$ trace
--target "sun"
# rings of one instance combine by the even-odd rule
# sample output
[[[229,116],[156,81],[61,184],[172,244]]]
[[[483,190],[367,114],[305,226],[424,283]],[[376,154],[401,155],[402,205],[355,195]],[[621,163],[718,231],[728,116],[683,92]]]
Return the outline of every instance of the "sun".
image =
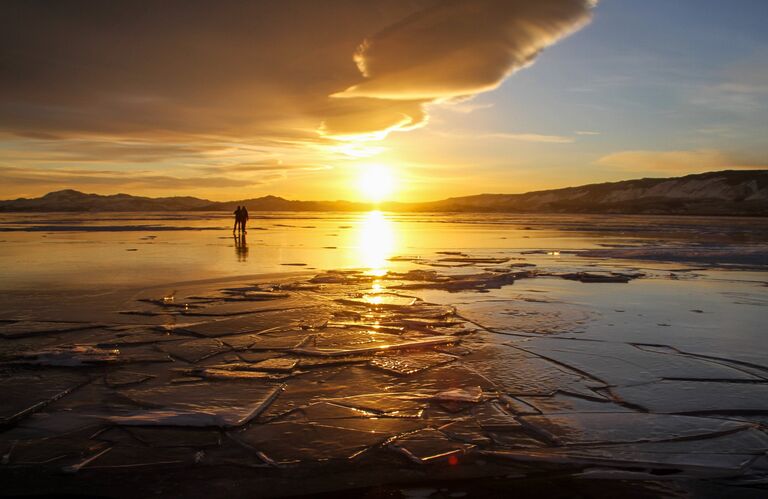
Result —
[[[391,196],[394,190],[395,186],[394,176],[390,168],[379,164],[365,165],[361,167],[362,169],[358,178],[358,186],[361,196],[366,200],[374,203],[378,203],[387,199]]]

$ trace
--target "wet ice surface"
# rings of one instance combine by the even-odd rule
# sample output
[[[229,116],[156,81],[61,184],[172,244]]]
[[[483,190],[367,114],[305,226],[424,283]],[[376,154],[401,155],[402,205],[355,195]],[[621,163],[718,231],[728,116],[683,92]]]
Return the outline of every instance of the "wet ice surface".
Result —
[[[619,230],[606,223],[593,228],[592,243],[575,243],[564,236],[541,238],[527,247],[504,247],[502,231],[491,231],[500,247],[390,250],[359,269],[335,267],[290,274],[181,283],[82,297],[73,294],[64,306],[6,307],[0,319],[0,474],[10,493],[26,492],[24,477],[42,476],[72,492],[123,496],[128,492],[105,488],[116,472],[168,495],[183,495],[181,485],[195,481],[213,493],[225,491],[220,481],[246,469],[249,477],[232,496],[281,495],[410,483],[444,484],[446,479],[492,477],[519,480],[555,473],[563,478],[714,481],[728,496],[761,489],[768,479],[768,349],[764,334],[768,291],[765,272],[751,259],[748,267],[726,262],[690,263],[616,259],[576,252],[604,244],[647,245],[651,242],[594,235]],[[676,229],[687,238],[710,237],[723,246],[723,234],[695,223],[677,222]],[[749,254],[755,255],[767,236],[756,231]],[[574,221],[560,230],[588,230]],[[660,494],[671,493],[673,485],[661,485]],[[153,477],[166,477],[161,487]]]

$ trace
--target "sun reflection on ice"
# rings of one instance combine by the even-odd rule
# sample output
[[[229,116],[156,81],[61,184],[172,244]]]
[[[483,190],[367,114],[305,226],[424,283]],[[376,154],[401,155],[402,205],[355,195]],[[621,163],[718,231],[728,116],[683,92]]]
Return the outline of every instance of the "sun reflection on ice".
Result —
[[[394,223],[379,210],[366,213],[360,221],[358,227],[358,242],[357,247],[359,266],[368,269],[367,274],[381,277],[387,273],[388,259],[393,254],[396,244]]]

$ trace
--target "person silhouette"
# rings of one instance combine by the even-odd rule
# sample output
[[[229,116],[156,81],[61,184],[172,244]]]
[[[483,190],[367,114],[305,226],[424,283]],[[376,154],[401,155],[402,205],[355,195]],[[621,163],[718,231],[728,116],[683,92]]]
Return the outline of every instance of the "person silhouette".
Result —
[[[248,219],[249,221],[249,216],[247,208],[243,205],[241,208],[241,222],[240,228],[243,233],[247,232],[246,231],[246,226]]]
[[[242,223],[242,210],[241,206],[237,206],[236,210],[233,212],[234,216],[234,220],[233,233],[235,232],[241,227]]]

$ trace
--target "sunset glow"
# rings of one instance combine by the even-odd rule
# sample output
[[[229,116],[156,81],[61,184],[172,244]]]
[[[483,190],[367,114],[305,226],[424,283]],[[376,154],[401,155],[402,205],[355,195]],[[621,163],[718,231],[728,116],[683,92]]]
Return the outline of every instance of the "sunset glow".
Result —
[[[386,166],[378,164],[362,165],[357,185],[363,201],[367,201],[377,203],[390,199],[394,192],[396,182],[394,174],[392,170]]]
[[[219,202],[273,195],[294,200],[326,200],[423,202],[484,193],[514,193],[644,177],[672,176],[713,170],[761,168],[765,163],[765,56],[765,29],[752,21],[766,17],[764,1],[737,8],[712,1],[710,15],[697,17],[698,2],[555,0],[544,2],[479,0],[475,2],[378,2],[358,2],[356,7],[299,1],[300,9],[274,2],[217,5],[213,16],[207,7],[184,5],[186,23],[179,24],[177,8],[156,5],[151,16],[141,17],[132,3],[103,8],[91,18],[79,15],[81,9],[36,9],[35,2],[6,15],[4,71],[13,77],[0,82],[0,198],[38,197],[52,191],[70,189],[99,194],[127,193],[152,197],[194,196]],[[245,19],[284,19],[254,29]],[[57,47],[54,65],[36,62],[52,59],[47,47]],[[126,44],[119,41],[147,38],[145,43]]]

